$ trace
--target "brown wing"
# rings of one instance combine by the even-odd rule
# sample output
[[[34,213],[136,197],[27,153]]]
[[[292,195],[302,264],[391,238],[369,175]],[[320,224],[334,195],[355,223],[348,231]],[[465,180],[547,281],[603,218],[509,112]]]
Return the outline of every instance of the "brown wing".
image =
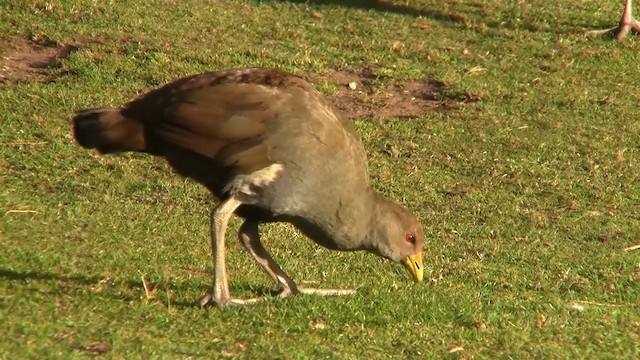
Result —
[[[281,99],[287,96],[281,90],[291,86],[301,87],[307,90],[315,91],[310,85],[300,78],[276,70],[262,69],[244,69],[204,74],[182,79],[151,92],[132,102],[122,111],[126,116],[137,119],[144,124],[149,146],[156,147],[152,152],[163,153],[161,147],[166,143],[172,144],[216,160],[221,166],[233,166],[237,173],[248,173],[272,164],[267,147],[262,141],[267,129],[268,123],[276,116]]]
[[[151,130],[154,134],[164,140],[205,156],[218,159],[223,166],[233,166],[243,174],[270,164],[267,148],[261,141],[267,129],[267,122],[273,118],[272,92],[246,84],[226,84],[189,91],[179,100],[165,110],[165,119]]]

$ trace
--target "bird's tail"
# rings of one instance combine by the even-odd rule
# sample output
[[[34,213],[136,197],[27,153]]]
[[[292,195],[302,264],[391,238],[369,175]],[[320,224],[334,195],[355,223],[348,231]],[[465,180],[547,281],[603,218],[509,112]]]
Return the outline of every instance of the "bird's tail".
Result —
[[[96,149],[101,153],[108,153],[130,151],[144,151],[146,146],[145,141],[143,124],[135,120],[124,117],[120,109],[110,108],[112,109],[90,109],[77,111],[72,120],[73,126],[73,136],[79,145],[85,148]]]

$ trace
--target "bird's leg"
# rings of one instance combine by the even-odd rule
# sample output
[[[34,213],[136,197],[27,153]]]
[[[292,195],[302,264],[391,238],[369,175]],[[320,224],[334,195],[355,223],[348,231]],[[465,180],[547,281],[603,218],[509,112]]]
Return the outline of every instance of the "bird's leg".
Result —
[[[286,297],[300,293],[306,294],[325,295],[346,295],[355,293],[355,290],[347,289],[326,289],[304,288],[299,286],[287,275],[282,270],[265,249],[260,241],[258,230],[258,222],[246,221],[241,227],[239,233],[239,238],[244,247],[256,260],[278,285],[280,289],[278,297]],[[258,298],[256,299],[248,299],[247,302],[253,302],[265,298]],[[243,300],[233,299],[234,303],[239,303]]]
[[[640,21],[634,19],[632,12],[632,0],[625,0],[624,7],[621,19],[619,25],[610,29],[588,31],[587,34],[590,35],[600,35],[608,33],[613,32],[618,40],[622,40],[631,31],[636,33],[640,33]]]
[[[225,238],[228,221],[233,213],[243,202],[232,196],[211,211],[210,224],[211,242],[213,265],[213,282],[211,291],[202,298],[200,305],[203,306],[214,304],[220,306],[225,306],[231,299],[226,269],[225,256]]]
[[[279,266],[273,259],[263,246],[260,240],[258,229],[258,222],[252,221],[246,221],[241,225],[239,232],[239,239],[245,248],[255,259],[276,283],[281,291],[279,296],[286,296],[295,294],[299,292],[297,286],[291,278],[283,272]]]
[[[620,23],[616,32],[616,38],[621,41],[627,34],[630,30],[636,33],[640,33],[640,22],[635,19],[632,14],[632,0],[625,0],[624,8],[622,17]]]

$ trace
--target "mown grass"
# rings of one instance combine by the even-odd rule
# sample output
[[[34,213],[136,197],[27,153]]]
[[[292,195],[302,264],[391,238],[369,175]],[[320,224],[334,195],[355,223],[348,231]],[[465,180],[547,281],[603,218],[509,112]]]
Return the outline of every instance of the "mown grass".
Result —
[[[621,10],[617,1],[504,2],[487,0],[443,1],[397,1],[393,7],[373,8],[365,2],[313,1],[67,1],[0,1],[0,36],[7,38],[43,37],[80,46],[63,64],[69,72],[54,83],[28,83],[0,86],[0,359],[79,358],[101,353],[111,358],[598,358],[637,358],[640,354],[640,253],[622,251],[639,240],[640,221],[639,134],[640,86],[638,80],[640,44],[633,36],[621,44],[609,38],[586,38],[582,31],[616,24]],[[302,74],[379,63],[385,75],[398,79],[434,79],[447,85],[445,97],[471,96],[480,99],[449,112],[431,112],[414,119],[356,120],[356,125],[368,151],[373,187],[404,203],[419,215],[426,230],[426,284],[411,284],[403,269],[364,253],[336,253],[317,247],[287,225],[264,226],[263,241],[286,271],[304,284],[359,288],[357,295],[338,298],[298,297],[241,307],[202,309],[193,306],[210,284],[210,257],[207,233],[208,212],[212,202],[204,190],[172,174],[164,163],[142,155],[99,157],[78,147],[70,141],[69,117],[76,108],[118,105],[144,90],[189,73],[240,66],[274,66]],[[270,282],[230,234],[228,259],[233,294],[250,297],[271,290]],[[143,276],[153,287],[150,299],[144,292]],[[398,148],[400,156],[389,156],[388,147]]]

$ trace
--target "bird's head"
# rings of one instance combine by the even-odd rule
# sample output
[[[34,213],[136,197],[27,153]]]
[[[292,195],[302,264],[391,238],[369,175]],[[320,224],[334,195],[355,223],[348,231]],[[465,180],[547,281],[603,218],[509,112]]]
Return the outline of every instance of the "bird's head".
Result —
[[[371,226],[371,234],[374,245],[372,252],[390,260],[403,264],[417,283],[423,281],[423,267],[422,252],[424,241],[424,237],[421,225],[414,214],[405,208],[388,199],[384,198],[383,200],[379,201],[376,207],[376,215]]]

